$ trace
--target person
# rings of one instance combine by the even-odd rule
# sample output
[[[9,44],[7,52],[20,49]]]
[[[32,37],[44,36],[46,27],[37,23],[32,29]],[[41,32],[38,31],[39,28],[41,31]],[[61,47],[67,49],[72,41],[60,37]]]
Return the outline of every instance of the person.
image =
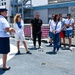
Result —
[[[63,18],[61,13],[59,14],[59,18],[61,22],[62,27],[61,25],[61,27],[60,38],[60,48],[61,46],[61,42],[63,38],[63,42],[64,46],[63,48],[64,50],[66,46],[65,43],[65,27],[64,22],[65,24],[65,18]]]
[[[41,37],[42,31],[41,33],[42,20],[38,17],[40,17],[40,14],[38,13],[36,13],[35,17],[32,21],[31,19],[31,24],[30,24],[32,27],[32,31],[33,43],[35,49],[36,47],[36,38],[38,38],[38,42],[39,48],[43,48],[41,46]]]
[[[15,30],[9,26],[9,24],[5,17],[7,16],[7,10],[5,6],[0,6],[0,54],[3,54],[3,59],[2,57],[3,65],[2,70],[9,70],[11,68],[7,66],[6,63],[7,59],[7,55],[10,51],[10,47],[9,34],[8,32],[13,31],[11,32],[15,32]]]
[[[75,19],[71,18],[71,14],[67,14],[67,19],[65,21],[66,33],[66,37],[68,37],[69,43],[69,49],[70,49],[72,41],[72,36],[74,24],[74,20]]]
[[[20,49],[19,44],[21,40],[22,42],[23,43],[25,48],[26,48],[26,52],[27,54],[31,54],[30,50],[29,52],[26,44],[24,33],[23,29],[23,25],[24,27],[23,21],[20,14],[16,14],[14,18],[14,22],[13,26],[16,32],[15,35],[15,39],[17,42],[17,48],[18,50],[17,54],[20,54]]]
[[[53,33],[52,37],[54,46],[53,47],[53,53],[56,54],[58,52],[60,44],[60,35],[61,27],[61,23],[59,19],[59,15],[55,14],[54,19],[51,23],[50,27],[51,25],[51,32]],[[56,49],[57,49],[57,50],[56,51]]]
[[[50,38],[49,43],[50,43],[49,46],[52,46],[52,34],[50,26],[51,22],[54,20],[54,16],[56,15],[52,14],[52,19],[49,20],[49,30],[50,28],[49,35]]]

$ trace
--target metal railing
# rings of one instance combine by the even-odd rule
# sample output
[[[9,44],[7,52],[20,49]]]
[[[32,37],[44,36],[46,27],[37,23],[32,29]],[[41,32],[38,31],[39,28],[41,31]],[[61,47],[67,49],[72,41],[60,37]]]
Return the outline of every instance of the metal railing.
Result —
[[[49,25],[47,24],[43,24],[41,29],[42,31],[42,38],[48,38],[49,36]],[[25,37],[32,37],[32,29],[30,25],[31,24],[24,24],[24,31]],[[74,25],[73,36],[75,36],[75,27]],[[14,34],[12,33],[9,35],[14,36]],[[10,24],[11,27],[13,27],[13,24]]]

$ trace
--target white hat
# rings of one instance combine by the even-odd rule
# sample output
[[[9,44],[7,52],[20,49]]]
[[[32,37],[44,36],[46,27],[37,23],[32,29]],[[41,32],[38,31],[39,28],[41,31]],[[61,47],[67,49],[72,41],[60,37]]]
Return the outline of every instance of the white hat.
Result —
[[[5,6],[0,6],[0,12],[4,11],[8,11]]]

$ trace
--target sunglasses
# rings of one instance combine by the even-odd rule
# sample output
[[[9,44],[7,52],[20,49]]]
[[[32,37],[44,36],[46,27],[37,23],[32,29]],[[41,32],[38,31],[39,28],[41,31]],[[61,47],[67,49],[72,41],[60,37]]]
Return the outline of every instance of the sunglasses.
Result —
[[[23,17],[17,17],[21,19]]]

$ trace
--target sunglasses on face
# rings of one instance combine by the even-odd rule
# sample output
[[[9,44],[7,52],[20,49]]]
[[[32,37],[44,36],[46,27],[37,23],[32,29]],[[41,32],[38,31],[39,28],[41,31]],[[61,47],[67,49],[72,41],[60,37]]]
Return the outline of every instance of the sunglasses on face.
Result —
[[[17,17],[21,19],[23,17]]]

